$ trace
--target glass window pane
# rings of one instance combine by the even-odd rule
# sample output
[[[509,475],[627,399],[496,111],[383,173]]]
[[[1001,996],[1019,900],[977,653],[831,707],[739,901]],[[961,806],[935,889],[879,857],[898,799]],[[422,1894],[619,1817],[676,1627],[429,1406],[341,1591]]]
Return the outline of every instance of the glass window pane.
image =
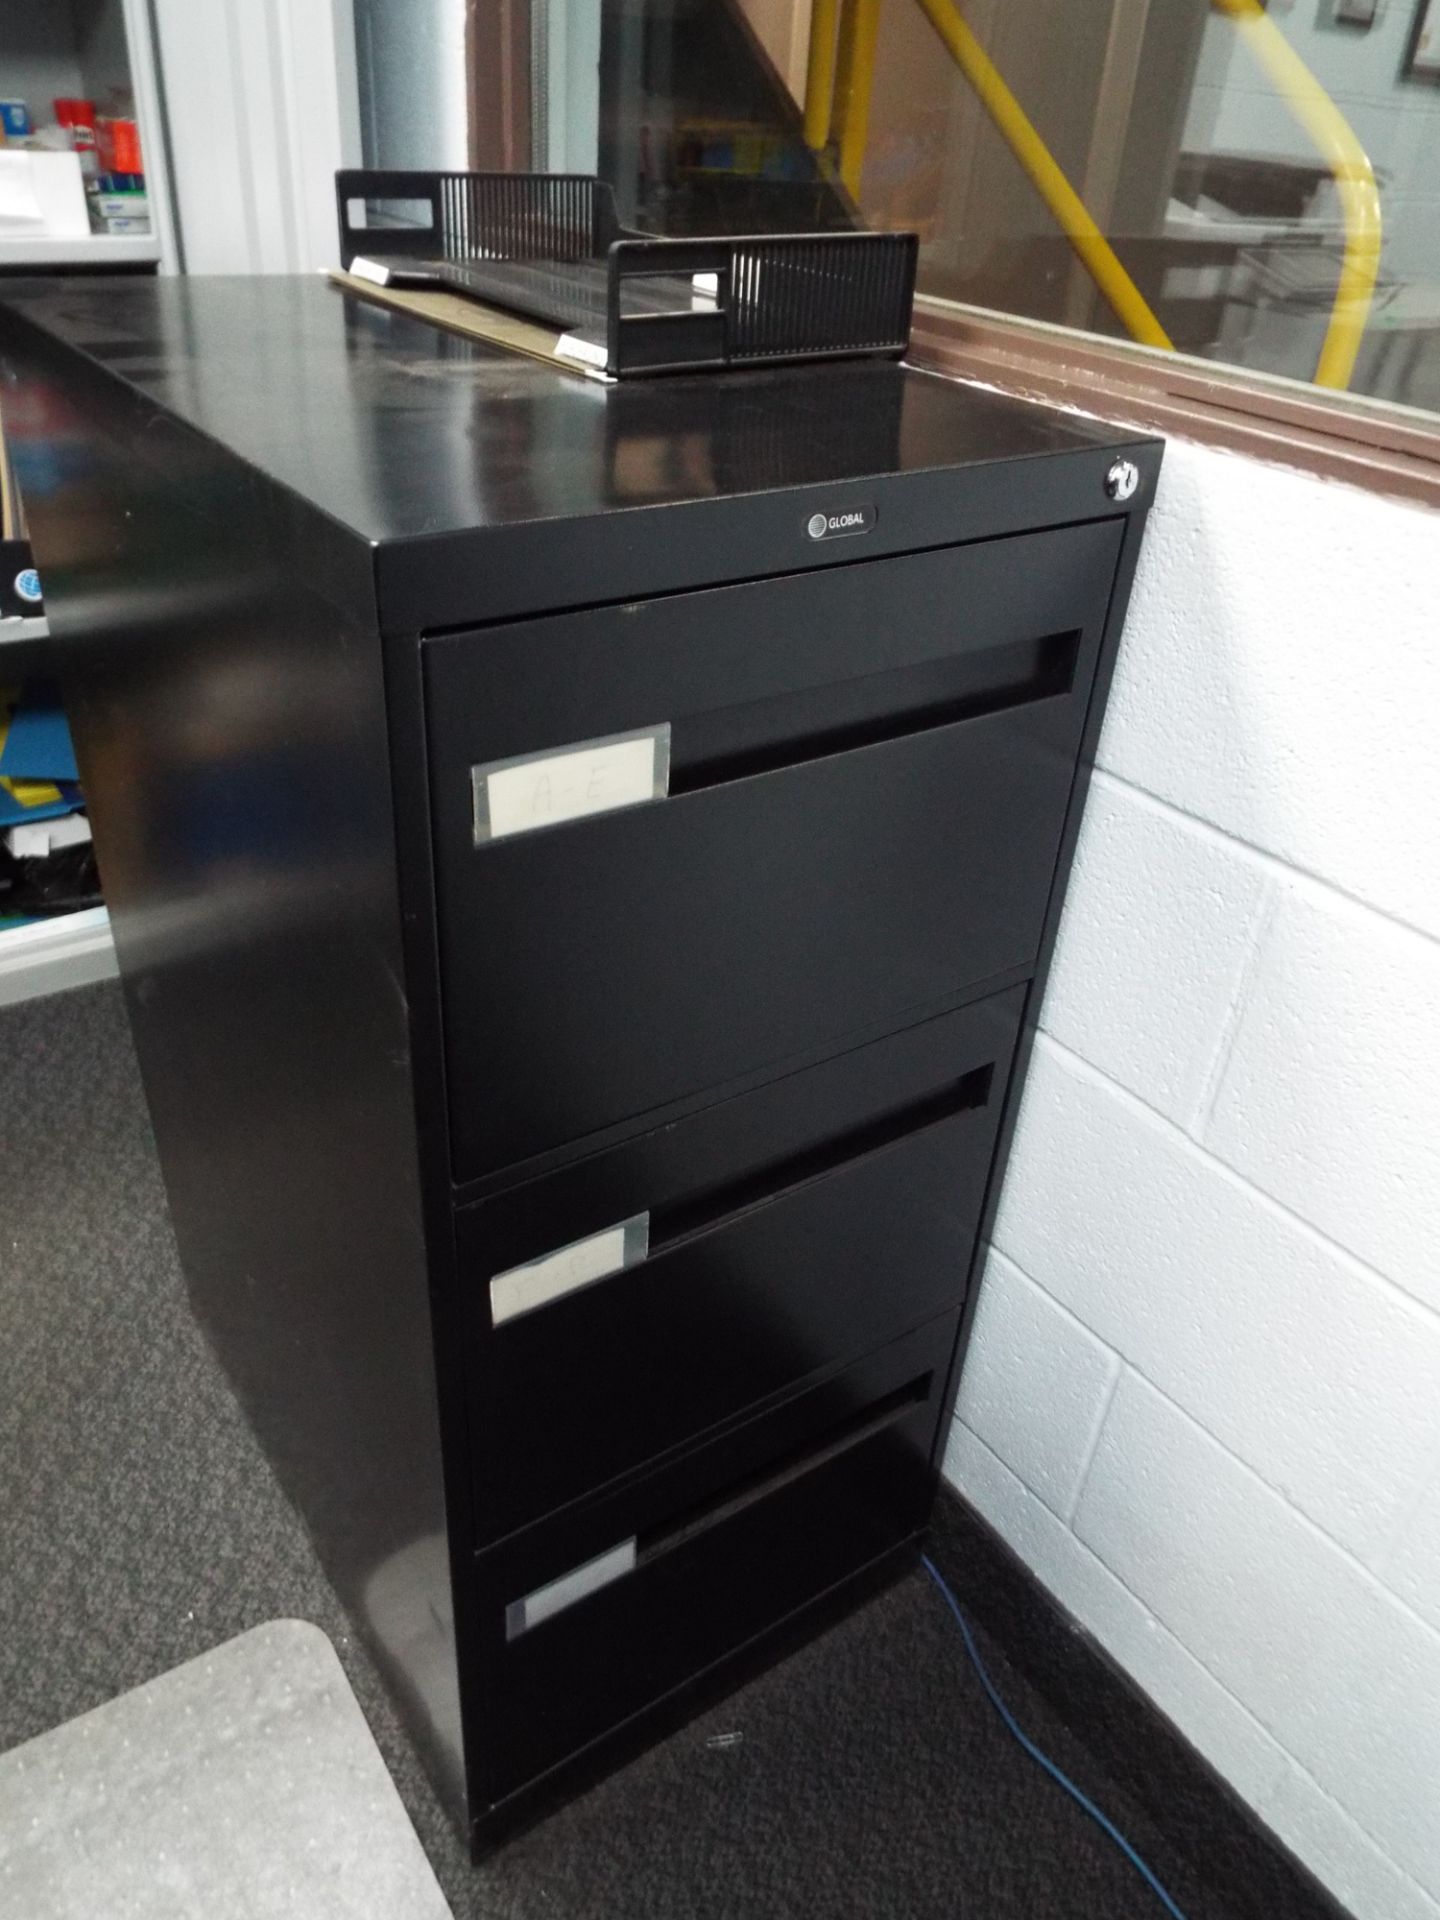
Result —
[[[597,165],[618,188],[623,220],[650,232],[761,231],[845,226],[914,227],[922,234],[921,291],[1115,337],[1157,334],[1189,354],[1440,411],[1440,0],[1170,0],[709,0],[533,0],[552,35],[599,16]],[[1088,268],[1071,240],[1090,221],[1099,237]]]

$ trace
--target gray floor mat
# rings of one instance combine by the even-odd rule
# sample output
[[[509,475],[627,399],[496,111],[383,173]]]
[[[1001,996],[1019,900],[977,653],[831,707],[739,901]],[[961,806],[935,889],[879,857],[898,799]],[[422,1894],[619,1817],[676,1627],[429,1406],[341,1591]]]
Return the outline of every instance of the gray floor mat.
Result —
[[[378,1920],[450,1920],[448,1907],[333,1649],[321,1630],[297,1620],[262,1625],[0,1757],[0,1913],[32,1920]]]

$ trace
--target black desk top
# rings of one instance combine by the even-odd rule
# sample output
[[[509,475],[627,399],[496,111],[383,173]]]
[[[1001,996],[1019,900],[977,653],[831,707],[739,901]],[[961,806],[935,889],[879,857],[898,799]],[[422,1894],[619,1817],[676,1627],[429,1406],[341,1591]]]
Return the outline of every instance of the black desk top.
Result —
[[[376,542],[730,495],[1112,446],[1125,437],[1106,427],[990,395],[887,362],[855,362],[600,385],[362,301],[315,277],[15,281],[0,285],[0,299],[167,411],[221,444],[364,538]]]

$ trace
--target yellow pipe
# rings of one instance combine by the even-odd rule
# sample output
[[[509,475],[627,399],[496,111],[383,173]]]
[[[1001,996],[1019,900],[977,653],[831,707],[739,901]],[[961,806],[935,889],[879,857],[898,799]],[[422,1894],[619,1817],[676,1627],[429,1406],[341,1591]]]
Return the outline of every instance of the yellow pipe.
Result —
[[[858,199],[867,142],[879,25],[880,0],[850,0],[846,10],[851,25],[844,70],[838,157],[839,178],[853,199]]]
[[[856,0],[839,0],[836,63],[830,131],[831,139],[837,146],[843,139],[846,110],[852,86],[856,19]]]
[[[1256,0],[1212,0],[1212,4],[1233,21],[1334,174],[1345,220],[1346,241],[1337,294],[1314,378],[1316,384],[1342,389],[1348,388],[1372,302],[1381,254],[1382,223],[1378,189],[1369,160],[1349,124]]]
[[[835,87],[837,0],[813,0],[810,29],[804,111],[804,137],[807,145],[816,152],[821,151],[829,141],[831,116]]]
[[[950,0],[918,0],[922,8],[1112,309],[1134,339],[1154,347],[1174,348],[1167,334],[963,17]]]
[[[18,504],[18,496],[14,488],[5,442],[2,422],[0,422],[0,538],[11,539],[20,537],[22,532]]]

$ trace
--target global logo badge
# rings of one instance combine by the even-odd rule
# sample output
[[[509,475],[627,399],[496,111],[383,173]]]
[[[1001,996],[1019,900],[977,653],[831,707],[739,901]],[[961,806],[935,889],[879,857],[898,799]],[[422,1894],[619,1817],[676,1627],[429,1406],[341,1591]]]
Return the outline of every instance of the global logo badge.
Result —
[[[816,512],[807,518],[806,531],[812,540],[862,534],[871,530],[876,523],[876,511],[873,505],[862,504],[841,509],[832,513]]]

